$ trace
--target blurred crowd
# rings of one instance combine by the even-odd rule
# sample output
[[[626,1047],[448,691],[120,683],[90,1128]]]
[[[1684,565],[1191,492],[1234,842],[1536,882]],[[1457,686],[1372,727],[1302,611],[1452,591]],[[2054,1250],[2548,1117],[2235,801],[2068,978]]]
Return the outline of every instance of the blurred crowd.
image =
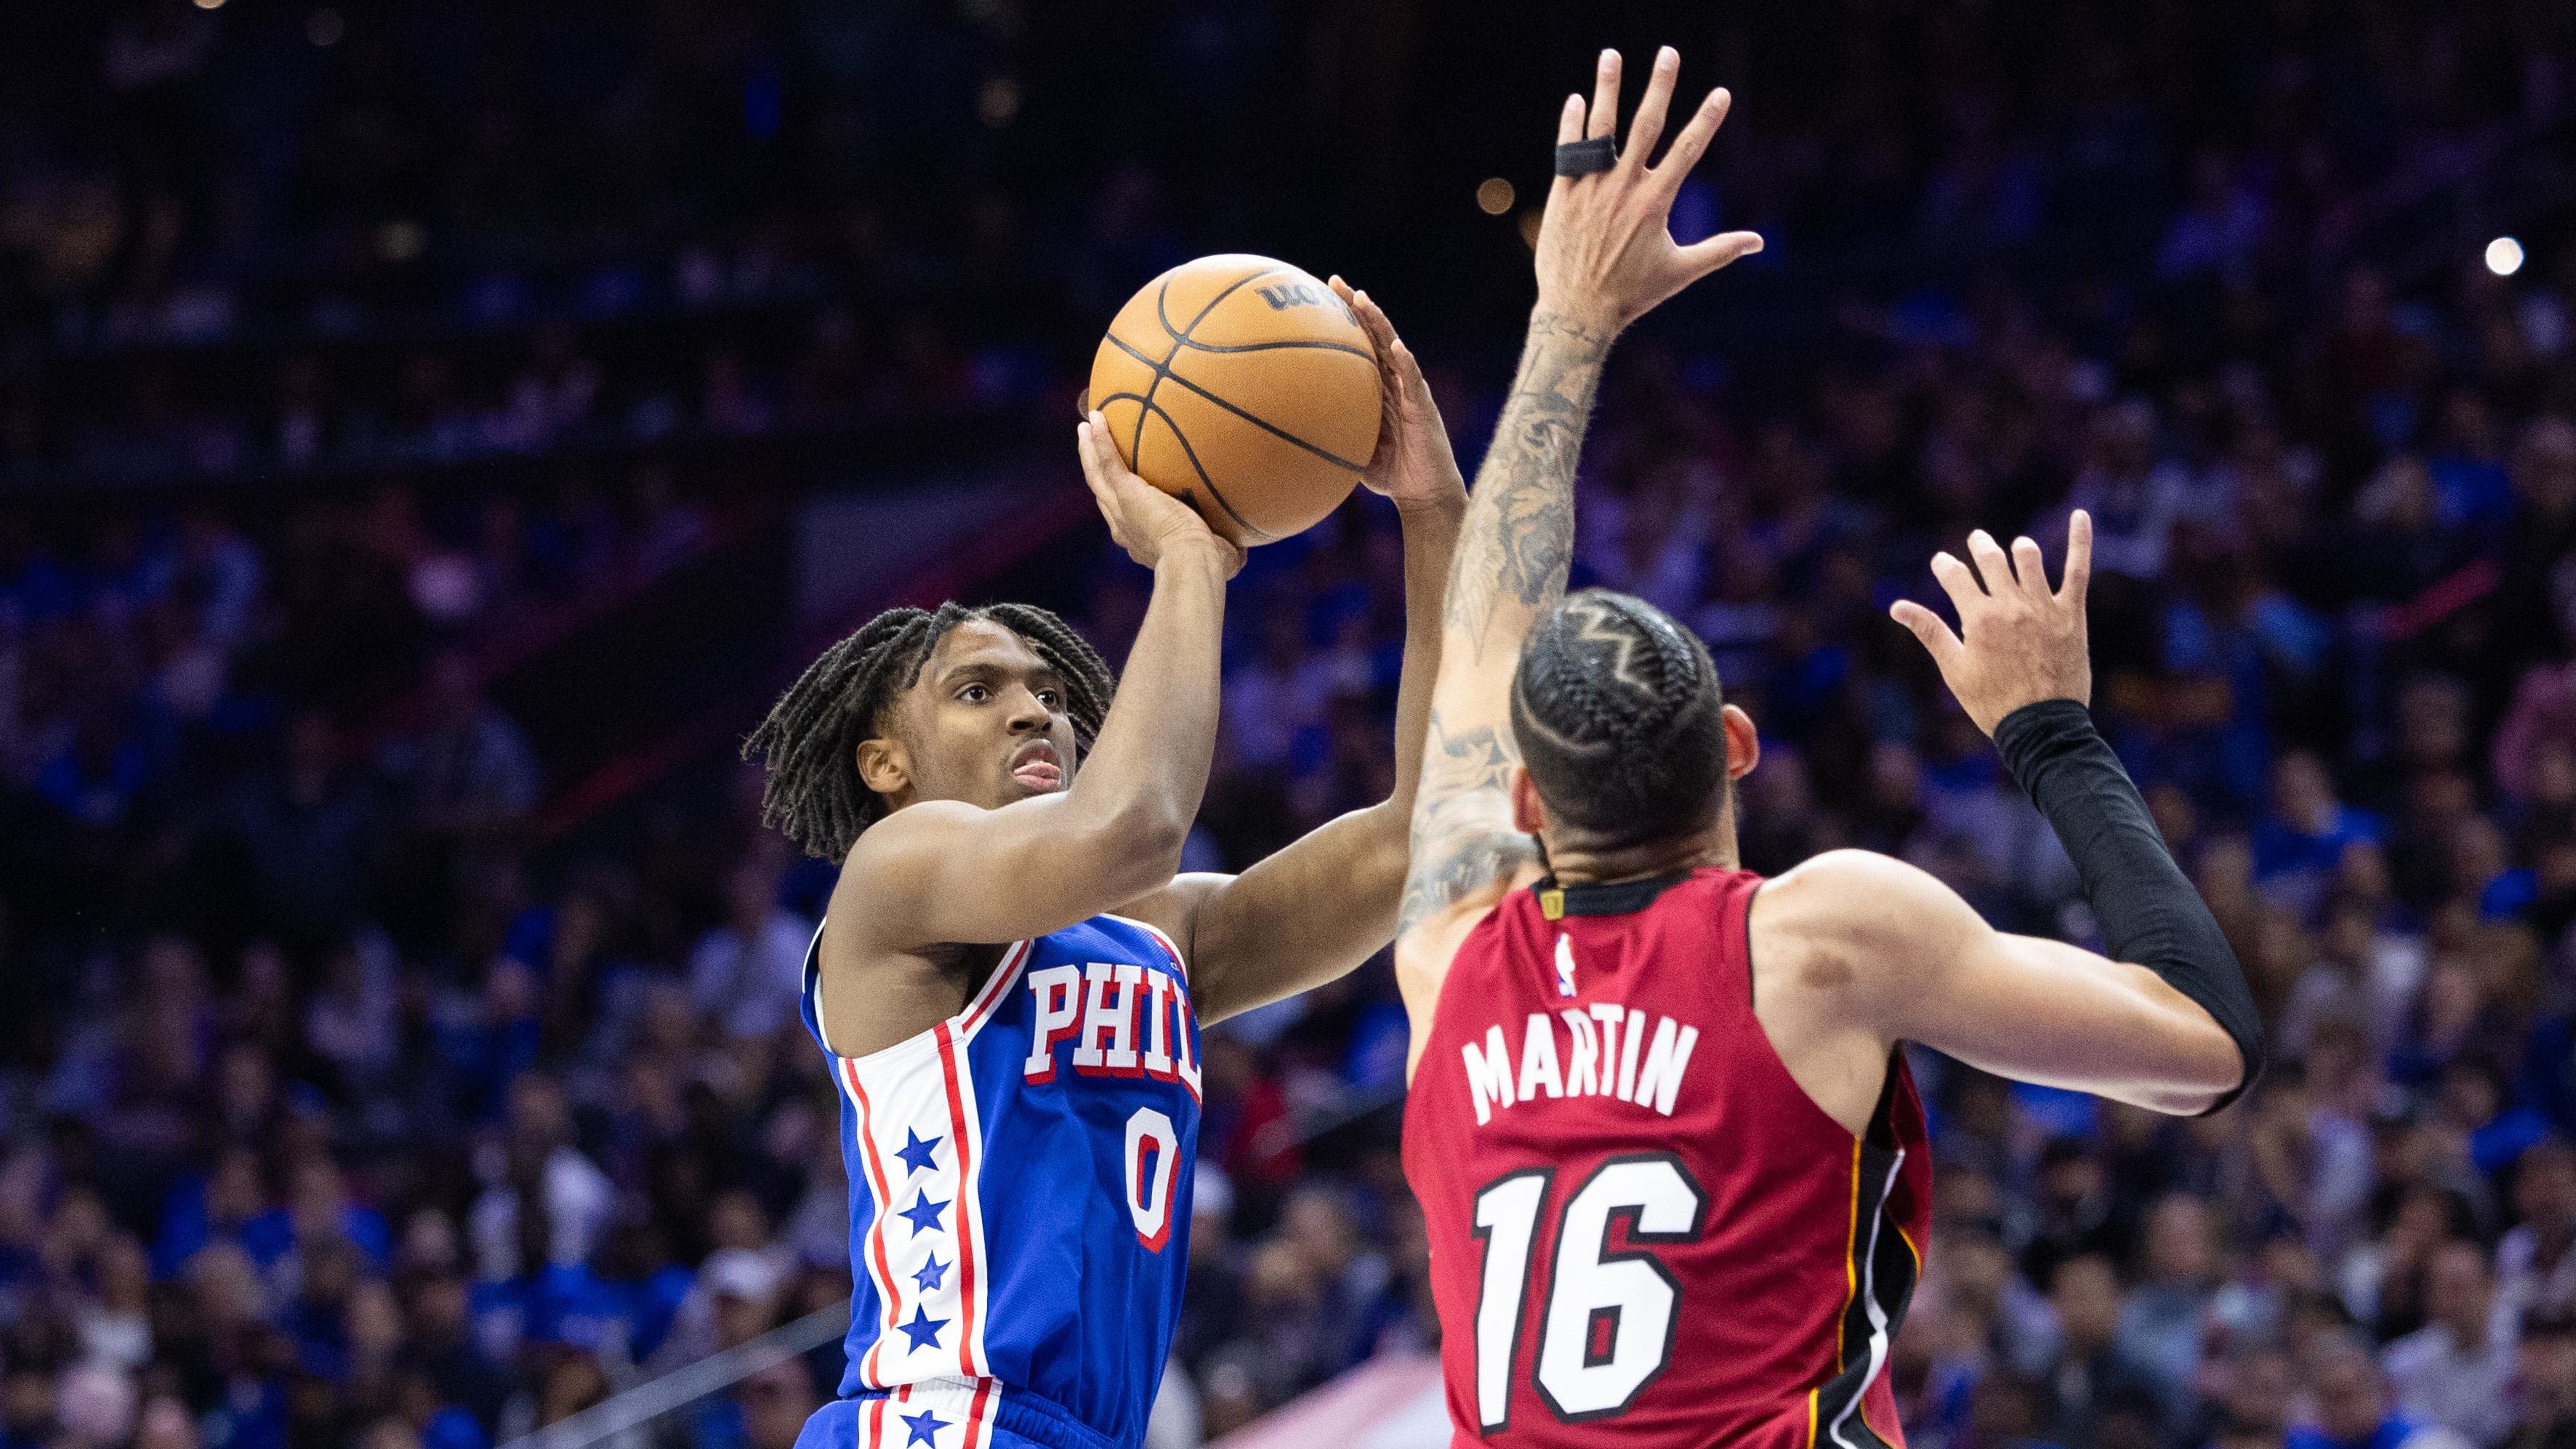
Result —
[[[653,801],[628,829],[561,844],[532,827],[553,780],[486,684],[512,632],[656,574],[701,545],[725,504],[664,452],[978,408],[1060,419],[1100,318],[1163,264],[1263,235],[1264,208],[1318,184],[1296,167],[1219,164],[1276,116],[1432,122],[1438,4],[1175,3],[1141,19],[1012,4],[351,7],[136,2],[41,9],[0,81],[0,486],[45,489],[55,507],[0,511],[0,977],[21,988],[0,1028],[0,1449],[490,1446],[841,1301],[850,1289],[833,1089],[794,1016],[798,966],[830,873],[756,826],[756,780]],[[1890,1365],[1912,1442],[1935,1449],[2576,1449],[2576,192],[2576,16],[2519,0],[2350,6],[2153,4],[1851,6],[1836,45],[1789,44],[1760,16],[1721,26],[1745,109],[1684,201],[1686,226],[1756,225],[1771,248],[1701,291],[1769,299],[1716,327],[1648,324],[1618,355],[1587,452],[1576,578],[1641,593],[1697,627],[1766,746],[1740,797],[1745,863],[1770,872],[1839,844],[1896,852],[1943,876],[2003,927],[2089,938],[2069,865],[1884,606],[1934,594],[1924,560],[1977,525],[2058,540],[2070,504],[2096,516],[2095,708],[2255,982],[2277,1053],[2259,1089],[2219,1117],[2174,1122],[1921,1059],[1938,1149],[1936,1233]],[[1186,1449],[1382,1351],[1433,1345],[1420,1226],[1393,1157],[1405,1027],[1385,965],[1212,1031],[1188,1304],[1153,1443]],[[1305,537],[1259,550],[1233,592],[1223,738],[1191,864],[1234,869],[1387,786],[1402,577],[1392,515],[1357,504]],[[1507,235],[1399,310],[1471,462],[1508,362],[1470,292],[1524,297],[1526,253]],[[680,1408],[636,1441],[781,1449],[840,1372],[833,1341]],[[1142,616],[1145,580],[1103,548],[1066,543],[1081,625],[1116,660]],[[1147,38],[1138,91],[1090,122],[1072,25]],[[1093,143],[1118,124],[1170,139],[1136,149]]]

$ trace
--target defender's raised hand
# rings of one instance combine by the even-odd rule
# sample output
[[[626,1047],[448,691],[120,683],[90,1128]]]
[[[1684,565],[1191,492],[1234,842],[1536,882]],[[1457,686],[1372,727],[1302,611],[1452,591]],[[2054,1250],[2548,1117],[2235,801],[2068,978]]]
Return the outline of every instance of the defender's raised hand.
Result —
[[[1726,88],[1713,89],[1691,114],[1660,165],[1647,164],[1664,129],[1680,63],[1674,48],[1660,48],[1620,156],[1607,170],[1574,177],[1559,175],[1552,184],[1537,246],[1539,309],[1617,331],[1696,280],[1762,248],[1762,239],[1752,232],[1727,232],[1683,247],[1673,241],[1667,221],[1681,182],[1700,160],[1732,103]],[[1597,66],[1595,95],[1588,105],[1580,95],[1569,95],[1560,115],[1559,144],[1615,136],[1621,69],[1619,52],[1603,50]]]
[[[2027,537],[2016,538],[2010,559],[1989,533],[1978,529],[1968,539],[1975,569],[1945,551],[1932,559],[1931,570],[1956,607],[1961,630],[1955,635],[1934,611],[1907,599],[1892,605],[1891,616],[1911,630],[1932,656],[1947,685],[1976,724],[1990,736],[2005,717],[2023,705],[2059,698],[2089,705],[2090,669],[2085,608],[2093,527],[2087,513],[2079,509],[2071,515],[2062,585],[2050,591],[2039,546]]]
[[[1382,419],[1376,451],[1361,479],[1364,486],[1403,507],[1464,499],[1466,489],[1445,426],[1418,363],[1376,303],[1363,291],[1356,291],[1337,274],[1327,284],[1355,316],[1375,347],[1379,368]]]

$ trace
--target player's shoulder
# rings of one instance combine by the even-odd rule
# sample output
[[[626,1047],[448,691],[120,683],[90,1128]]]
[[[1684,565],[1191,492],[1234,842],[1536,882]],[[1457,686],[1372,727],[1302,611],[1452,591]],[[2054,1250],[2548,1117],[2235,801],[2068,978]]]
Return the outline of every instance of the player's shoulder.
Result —
[[[1808,910],[1831,910],[1843,903],[1860,904],[1868,892],[1883,890],[1911,893],[1926,884],[1939,885],[1936,879],[1920,868],[1894,856],[1857,848],[1842,848],[1823,852],[1766,881],[1760,894],[1764,909],[1775,911],[1792,907]]]
[[[873,869],[928,847],[946,843],[938,838],[946,831],[975,822],[991,812],[969,802],[943,799],[920,800],[883,815],[861,831],[844,858],[843,873]]]
[[[1480,892],[1475,899],[1454,901],[1403,925],[1392,947],[1399,975],[1410,972],[1436,983],[1468,936],[1491,915],[1507,893],[1497,888]]]
[[[1432,1028],[1442,994],[1460,954],[1469,939],[1510,900],[1536,882],[1544,872],[1533,861],[1509,873],[1483,883],[1405,923],[1393,945],[1394,974],[1413,1029],[1417,1052]]]
[[[897,924],[904,913],[902,904],[928,888],[940,866],[951,858],[962,831],[971,829],[985,810],[966,802],[950,800],[923,800],[892,812],[866,826],[842,860],[834,892],[834,908],[837,913],[863,903],[873,924]]]
[[[1813,953],[1835,959],[1842,977],[1901,970],[1908,953],[1892,949],[1955,909],[1967,909],[1958,896],[1929,872],[1896,857],[1860,849],[1839,849],[1822,853],[1765,882],[1752,904],[1751,927],[1758,953],[1776,961],[1785,953]]]

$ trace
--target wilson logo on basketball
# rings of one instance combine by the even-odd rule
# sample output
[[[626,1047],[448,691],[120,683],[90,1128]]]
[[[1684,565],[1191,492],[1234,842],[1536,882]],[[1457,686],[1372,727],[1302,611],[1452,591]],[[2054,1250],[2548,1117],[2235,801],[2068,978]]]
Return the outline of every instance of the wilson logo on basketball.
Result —
[[[1292,306],[1322,305],[1327,299],[1327,294],[1320,288],[1304,282],[1289,282],[1254,289],[1273,310],[1283,310]]]
[[[1349,496],[1374,451],[1381,419],[1378,370],[1370,337],[1328,284],[1283,262],[1228,253],[1192,261],[1165,273],[1127,300],[1101,341],[1089,381],[1089,403],[1101,411],[1122,459],[1157,489],[1190,498],[1217,533],[1246,546],[1288,537],[1316,524]]]

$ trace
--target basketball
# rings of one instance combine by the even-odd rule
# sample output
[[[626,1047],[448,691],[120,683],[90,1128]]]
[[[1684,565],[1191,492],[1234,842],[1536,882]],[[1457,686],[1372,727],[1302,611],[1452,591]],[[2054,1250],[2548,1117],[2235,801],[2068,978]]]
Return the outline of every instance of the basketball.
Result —
[[[1355,317],[1324,283],[1294,266],[1259,256],[1228,254],[1199,258],[1166,272],[1140,290],[1116,315],[1096,354],[1089,382],[1090,406],[1102,413],[1122,458],[1147,482],[1190,501],[1217,532],[1247,547],[1291,536],[1323,519],[1350,493],[1374,451],[1381,419],[1375,350]]]

